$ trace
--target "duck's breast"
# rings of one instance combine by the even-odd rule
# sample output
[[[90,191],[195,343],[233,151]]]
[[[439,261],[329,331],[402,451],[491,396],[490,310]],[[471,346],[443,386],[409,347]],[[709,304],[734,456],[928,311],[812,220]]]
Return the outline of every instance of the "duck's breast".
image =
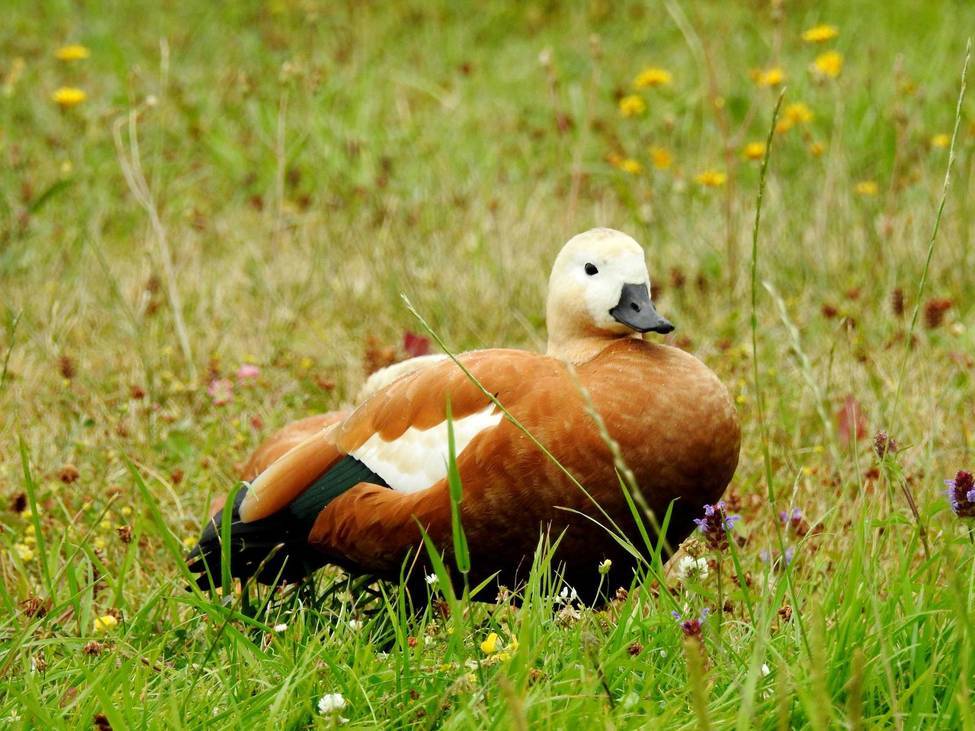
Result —
[[[612,346],[585,367],[585,382],[610,433],[619,444],[625,461],[634,472],[644,491],[651,493],[662,510],[673,497],[700,504],[716,500],[727,486],[737,465],[740,442],[740,429],[737,414],[727,390],[714,373],[696,357],[676,348],[653,344],[634,339]]]

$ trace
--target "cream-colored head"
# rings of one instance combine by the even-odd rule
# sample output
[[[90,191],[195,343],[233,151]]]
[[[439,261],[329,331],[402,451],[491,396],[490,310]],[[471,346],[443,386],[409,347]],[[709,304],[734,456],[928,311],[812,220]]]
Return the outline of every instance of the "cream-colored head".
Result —
[[[612,341],[622,337],[636,337],[645,332],[669,333],[674,327],[657,313],[650,298],[650,282],[643,250],[637,242],[622,232],[604,228],[597,228],[575,236],[566,243],[555,260],[550,278],[547,304],[548,354],[575,363],[585,362],[596,355]]]

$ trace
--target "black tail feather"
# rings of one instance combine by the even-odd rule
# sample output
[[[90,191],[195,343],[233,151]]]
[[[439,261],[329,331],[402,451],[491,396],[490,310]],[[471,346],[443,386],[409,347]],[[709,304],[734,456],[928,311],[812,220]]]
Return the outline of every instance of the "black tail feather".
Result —
[[[191,572],[201,574],[196,583],[204,589],[221,585],[223,555],[230,555],[230,576],[246,581],[252,578],[262,584],[272,585],[280,581],[296,583],[328,562],[322,554],[308,545],[308,536],[320,512],[335,498],[356,485],[364,482],[389,487],[383,479],[354,457],[346,456],[321,475],[284,509],[262,519],[246,523],[240,519],[239,508],[247,492],[246,484],[237,492],[232,508],[229,547],[221,547],[222,510],[208,521],[197,544],[186,558]]]
[[[258,583],[270,585],[280,582],[294,583],[302,579],[325,563],[323,556],[307,545],[309,525],[297,521],[287,512],[248,523],[241,522],[239,509],[247,490],[243,487],[237,494],[232,508],[229,547],[222,547],[221,534],[222,510],[213,516],[207,523],[196,546],[191,550],[186,559],[190,571],[200,575],[195,582],[202,590],[221,586],[224,554],[230,558],[230,575],[245,582],[253,578]]]

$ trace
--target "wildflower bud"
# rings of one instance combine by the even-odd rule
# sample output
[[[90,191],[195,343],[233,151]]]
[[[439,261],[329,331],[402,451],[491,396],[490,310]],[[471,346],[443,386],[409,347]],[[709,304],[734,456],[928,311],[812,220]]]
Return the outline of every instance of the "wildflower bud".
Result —
[[[83,654],[91,656],[96,656],[100,655],[104,647],[102,643],[93,640],[84,645],[83,650]]]
[[[725,503],[722,501],[715,504],[704,506],[704,518],[694,519],[694,521],[709,547],[714,550],[724,550],[729,547],[727,534],[740,517],[736,515],[728,516],[725,510]]]
[[[635,657],[641,654],[644,649],[644,647],[641,642],[635,641],[628,646],[627,650],[630,655]]]
[[[943,322],[945,313],[952,307],[952,300],[945,298],[935,298],[925,303],[924,310],[924,316],[925,324],[928,329],[937,329]]]
[[[66,484],[70,484],[76,481],[80,477],[80,473],[77,467],[70,463],[64,465],[59,471],[58,476],[61,481]]]
[[[612,567],[612,562],[610,559],[606,559],[599,563],[598,568],[598,573],[603,576],[607,575]]]
[[[132,530],[131,526],[125,525],[117,527],[116,531],[120,540],[126,544],[130,543],[132,539]]]
[[[894,314],[899,317],[904,315],[905,308],[905,299],[903,290],[900,288],[895,288],[891,294],[891,307]]]
[[[874,449],[879,459],[883,460],[885,456],[895,454],[898,450],[898,443],[892,438],[890,438],[886,432],[880,431],[875,435],[874,442]]]
[[[26,492],[18,492],[10,499],[10,510],[15,513],[19,514],[24,512],[27,508],[27,504],[28,502]]]
[[[708,608],[704,608],[700,616],[697,618],[684,619],[680,613],[673,611],[672,615],[679,625],[685,637],[689,638],[700,639],[702,635],[703,625],[710,611]]]
[[[946,492],[953,511],[958,518],[970,518],[975,517],[975,477],[968,471],[958,471],[954,479],[946,480],[945,484],[948,488]]]

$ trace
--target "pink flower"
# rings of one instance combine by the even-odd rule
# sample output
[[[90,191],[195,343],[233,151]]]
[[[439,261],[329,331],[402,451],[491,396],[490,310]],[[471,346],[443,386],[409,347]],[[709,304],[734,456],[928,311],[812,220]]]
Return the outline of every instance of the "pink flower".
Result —
[[[213,379],[210,383],[207,389],[207,393],[212,399],[213,404],[217,406],[221,406],[226,404],[232,400],[234,386],[232,381],[228,379]]]
[[[258,366],[251,364],[242,364],[236,374],[238,381],[242,382],[255,379],[260,376],[261,371]]]

